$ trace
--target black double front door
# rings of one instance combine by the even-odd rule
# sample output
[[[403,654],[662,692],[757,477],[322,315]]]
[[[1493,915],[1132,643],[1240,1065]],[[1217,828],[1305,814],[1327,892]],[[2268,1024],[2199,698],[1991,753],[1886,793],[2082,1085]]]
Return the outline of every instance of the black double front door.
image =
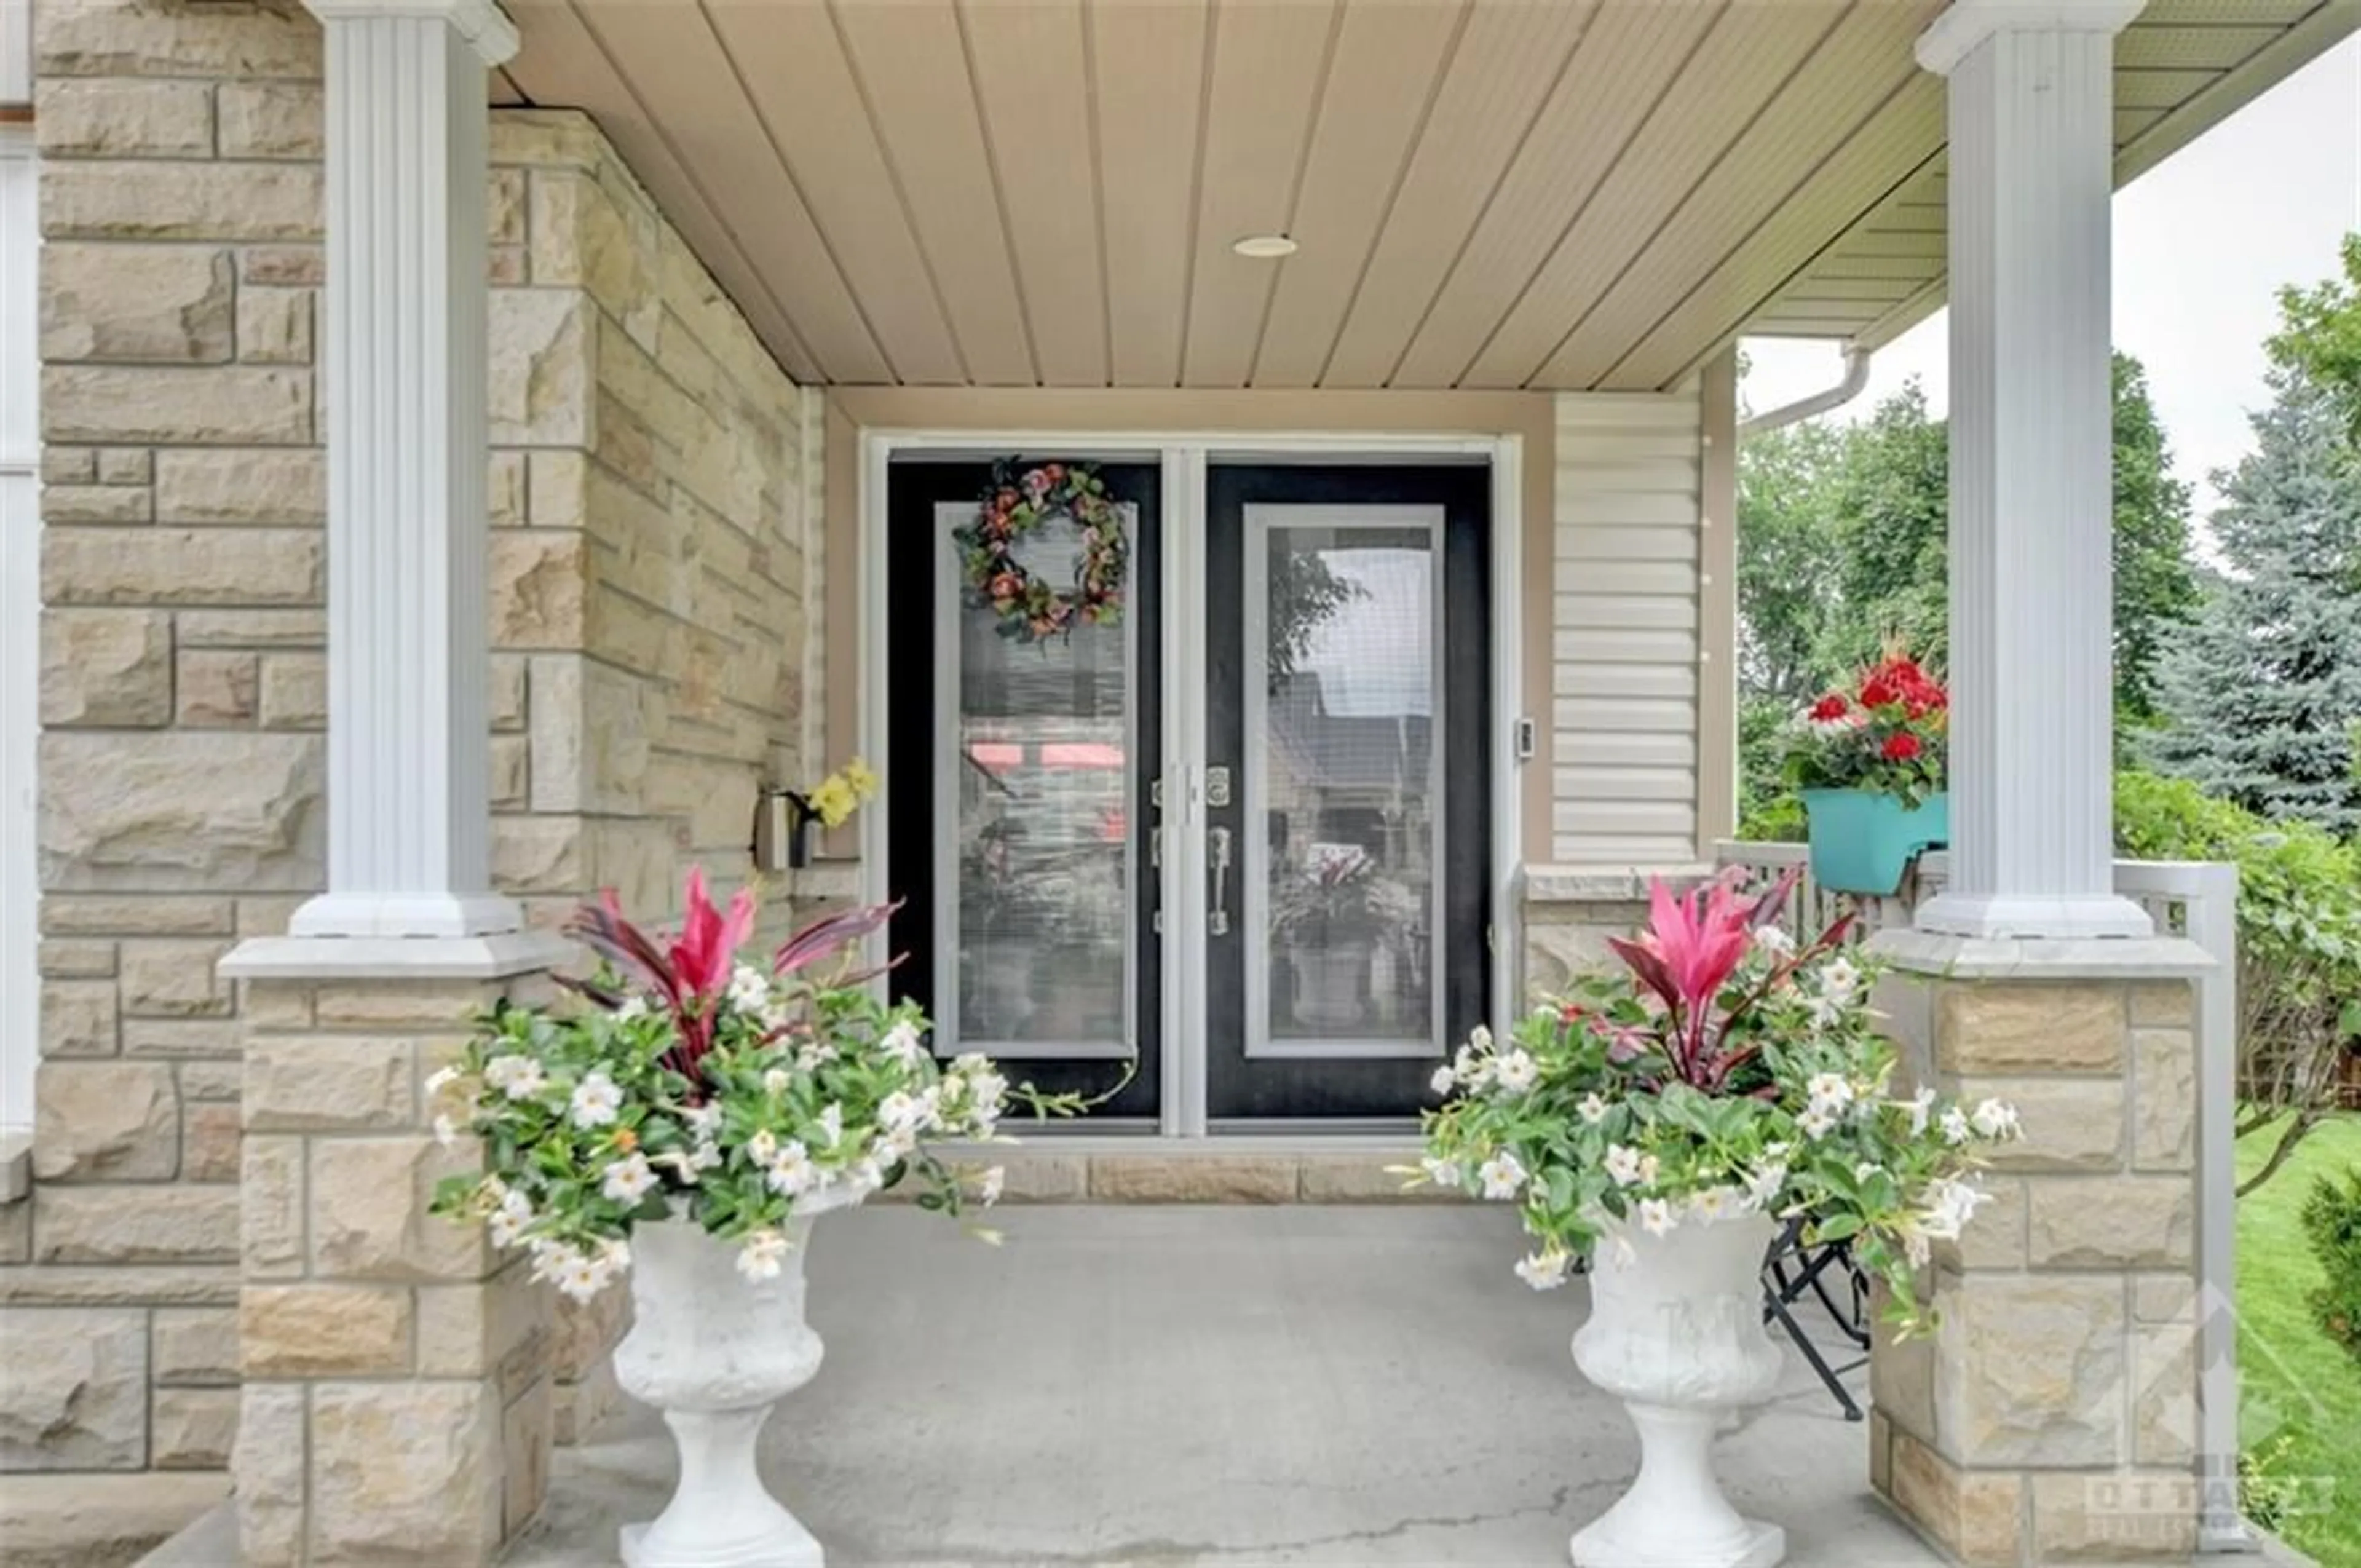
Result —
[[[1288,1122],[1393,1121],[1430,1103],[1433,1069],[1488,1011],[1488,471],[1481,466],[1209,465],[1198,515],[1166,518],[1159,466],[1109,462],[1096,471],[1123,509],[1130,542],[1119,616],[1038,637],[973,595],[958,531],[972,524],[993,470],[977,464],[912,461],[890,468],[889,885],[898,899],[896,989],[928,1006],[946,1048],[986,1050],[1040,1088],[1104,1092],[1137,1058],[1129,1084],[1093,1118],[1173,1126],[1170,1082],[1215,1131]],[[1164,799],[1166,707],[1201,701],[1202,759],[1189,759],[1204,810],[1202,864],[1166,866]],[[1053,524],[1011,546],[1029,576],[1070,588],[1083,543],[1077,531]],[[1166,680],[1167,614],[1202,616],[1204,690],[1180,691]],[[1202,548],[1202,604],[1170,605],[1162,590],[1168,526]],[[1159,891],[1181,875],[1202,877],[1202,917],[1169,930]],[[1202,986],[1191,1041],[1163,1039],[1166,986]],[[1021,458],[1018,472],[1061,458]]]

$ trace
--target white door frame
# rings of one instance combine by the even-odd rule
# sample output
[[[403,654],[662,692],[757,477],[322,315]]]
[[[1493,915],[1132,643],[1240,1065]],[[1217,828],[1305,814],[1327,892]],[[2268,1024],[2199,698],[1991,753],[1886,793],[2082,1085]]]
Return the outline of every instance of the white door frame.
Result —
[[[884,674],[891,645],[895,596],[887,570],[887,493],[892,460],[901,453],[983,459],[1011,452],[1055,453],[1095,461],[1156,462],[1160,466],[1165,605],[1169,611],[1204,603],[1205,475],[1212,462],[1397,463],[1420,459],[1481,458],[1490,470],[1490,691],[1492,701],[1488,963],[1495,1010],[1512,1010],[1522,936],[1517,895],[1521,829],[1518,731],[1523,716],[1520,618],[1522,441],[1512,433],[866,429],[860,433],[859,520],[858,747],[881,776],[881,801],[860,815],[862,899],[882,904],[889,895],[886,796],[896,785],[887,744],[888,704]],[[1205,922],[1206,822],[1202,801],[1206,751],[1205,630],[1202,614],[1164,614],[1163,829],[1169,834],[1160,867],[1159,905],[1164,912],[1159,1133],[1168,1138],[1205,1136],[1205,978],[1202,943],[1190,939]],[[932,595],[917,600],[931,612]]]
[[[0,124],[0,1135],[30,1132],[33,1123],[39,1011],[38,811],[40,522],[36,276],[39,240],[36,218],[37,152],[32,125]],[[0,24],[19,24],[24,13],[0,5]],[[0,79],[0,100],[16,90]]]

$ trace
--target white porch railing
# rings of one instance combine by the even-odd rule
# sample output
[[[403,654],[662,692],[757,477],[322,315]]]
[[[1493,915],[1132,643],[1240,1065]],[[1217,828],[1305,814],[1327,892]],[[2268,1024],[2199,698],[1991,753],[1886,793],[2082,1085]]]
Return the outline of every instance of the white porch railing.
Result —
[[[2255,1542],[2237,1514],[2238,1398],[2235,1299],[2235,1127],[2238,1014],[2237,871],[2234,865],[2192,862],[2118,861],[2114,866],[2116,892],[2147,910],[2161,934],[2183,938],[2204,949],[2214,964],[2196,983],[2196,1243],[2199,1268],[2200,1474],[2205,1495],[2201,1542],[2212,1552],[2254,1550]],[[1724,841],[1716,846],[1717,864],[1747,866],[1772,874],[1797,869],[1803,876],[1781,922],[1798,940],[1809,940],[1842,914],[1852,913],[1864,934],[1909,922],[1915,905],[1948,884],[1948,857],[1940,851],[1924,855],[1899,895],[1861,898],[1822,890],[1811,880],[1806,845],[1793,843]]]

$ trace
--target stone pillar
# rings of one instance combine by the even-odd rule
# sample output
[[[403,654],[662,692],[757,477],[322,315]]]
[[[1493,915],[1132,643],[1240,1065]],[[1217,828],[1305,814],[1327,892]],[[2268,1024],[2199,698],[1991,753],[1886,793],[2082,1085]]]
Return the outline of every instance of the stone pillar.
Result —
[[[1972,942],[1903,931],[1876,942],[1896,969],[1878,998],[1916,1079],[1966,1101],[2002,1097],[2018,1108],[2026,1136],[2000,1151],[1987,1182],[1993,1196],[1958,1245],[1938,1245],[1929,1281],[1941,1324],[1934,1335],[1902,1345],[1882,1339],[1872,1357],[1872,1475],[1877,1489],[1910,1520],[1966,1564],[2004,1568],[2091,1560],[2184,1561],[2197,1547],[2202,1502],[2197,1474],[2201,1316],[2196,1251],[2195,976],[2207,961],[2193,945],[2171,939],[2045,944]]]
[[[465,937],[518,929],[517,905],[489,892],[487,317],[488,70],[514,55],[517,34],[491,0],[309,0],[324,25],[327,225],[324,367],[328,452],[328,890],[298,911],[291,928],[301,937]]]
[[[2112,880],[2110,241],[2113,35],[2137,15],[2145,0],[1956,0],[1917,43],[1919,62],[1949,78],[1950,317],[1951,889],[1917,911],[1920,929],[1979,937],[2144,937],[2153,927],[2141,908],[2114,895]]]
[[[414,974],[391,980],[287,979],[247,982],[238,1332],[244,1378],[234,1468],[243,1558],[250,1563],[485,1564],[536,1514],[545,1489],[552,1430],[554,1316],[547,1289],[529,1282],[522,1255],[492,1254],[480,1230],[427,1213],[439,1178],[478,1168],[477,1147],[438,1144],[423,1080],[453,1055],[479,1011],[498,999],[536,1000],[546,981],[424,978]]]

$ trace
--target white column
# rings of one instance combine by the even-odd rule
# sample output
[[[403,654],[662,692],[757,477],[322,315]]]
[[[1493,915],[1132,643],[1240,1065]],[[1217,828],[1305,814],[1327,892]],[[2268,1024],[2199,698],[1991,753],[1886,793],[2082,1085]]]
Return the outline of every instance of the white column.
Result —
[[[490,892],[489,854],[487,285],[488,69],[513,56],[518,35],[491,0],[305,0],[324,25],[327,214],[324,372],[328,457],[328,889],[295,915],[296,937],[468,938],[520,928],[517,905]]]
[[[2113,36],[2140,11],[2144,0],[1958,0],[1918,40],[1918,61],[1948,78],[1949,131],[1951,861],[1951,890],[1919,908],[1920,929],[1970,937],[2059,938],[2148,936],[2148,916],[2112,890],[2110,237]]]

